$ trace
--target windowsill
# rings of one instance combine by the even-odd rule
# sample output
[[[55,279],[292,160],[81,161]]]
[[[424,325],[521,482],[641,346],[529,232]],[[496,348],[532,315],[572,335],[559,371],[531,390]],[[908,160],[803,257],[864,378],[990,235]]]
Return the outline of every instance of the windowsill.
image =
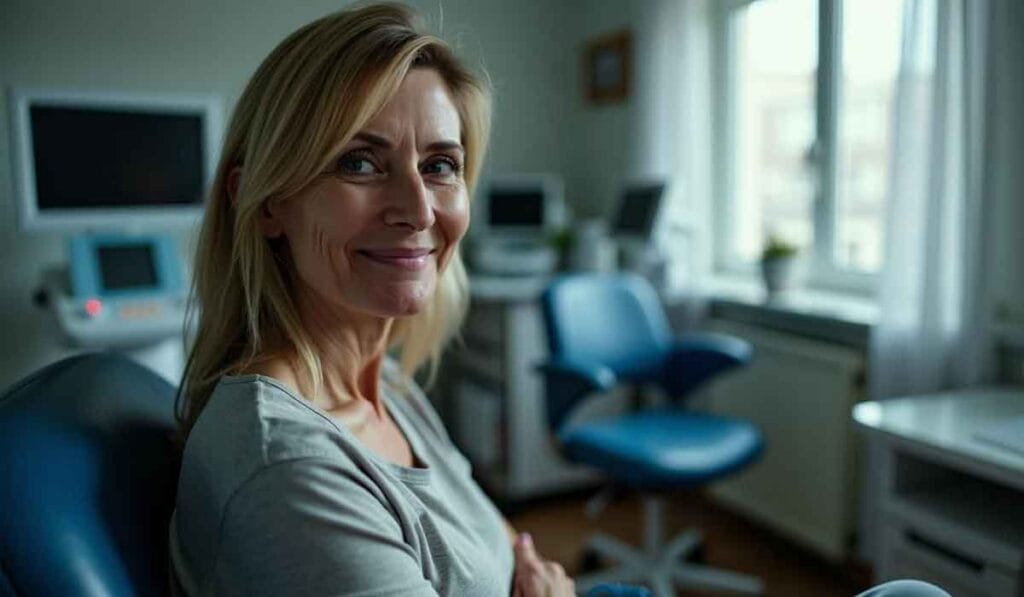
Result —
[[[790,290],[768,300],[760,279],[737,276],[717,275],[709,281],[705,291],[710,297],[710,317],[769,328],[859,348],[867,348],[870,331],[879,318],[877,303],[869,297],[805,288]]]

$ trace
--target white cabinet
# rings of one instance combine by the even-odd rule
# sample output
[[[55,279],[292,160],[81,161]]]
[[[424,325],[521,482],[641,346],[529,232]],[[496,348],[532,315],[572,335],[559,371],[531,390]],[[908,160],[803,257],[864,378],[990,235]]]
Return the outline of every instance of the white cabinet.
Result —
[[[977,389],[859,404],[854,411],[855,420],[869,430],[881,449],[880,475],[883,480],[880,498],[881,550],[878,574],[881,580],[912,577],[935,583],[958,597],[1018,597],[1024,594],[1024,453],[988,440],[990,431],[1018,418],[1024,422],[1024,392],[1012,389]]]
[[[462,344],[453,350],[455,373],[450,385],[452,393],[450,421],[455,440],[474,464],[475,472],[488,491],[501,500],[512,501],[594,485],[600,480],[590,469],[565,464],[553,442],[546,421],[543,378],[535,367],[548,355],[539,299],[547,280],[530,278],[476,278],[472,281],[472,303],[462,334]]]

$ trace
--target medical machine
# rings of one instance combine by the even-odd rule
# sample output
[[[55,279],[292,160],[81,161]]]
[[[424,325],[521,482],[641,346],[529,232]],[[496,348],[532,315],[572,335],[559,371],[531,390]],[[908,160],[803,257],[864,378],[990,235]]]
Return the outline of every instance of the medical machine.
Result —
[[[662,285],[659,279],[664,277],[665,261],[663,256],[658,253],[656,238],[663,220],[662,215],[667,186],[665,180],[649,180],[629,182],[623,191],[611,226],[610,235],[616,241],[619,251],[619,261],[622,269],[639,273],[646,276],[658,287]]]
[[[474,225],[471,261],[476,271],[501,275],[541,275],[553,272],[558,265],[558,255],[550,239],[566,224],[566,212],[562,179],[552,174],[519,174],[492,178],[485,185],[478,205],[477,220]]]
[[[115,350],[124,352],[176,384],[182,371],[182,337],[187,299],[187,291],[176,244],[171,236],[160,234],[90,234],[72,236],[68,241],[68,268],[51,268],[44,271],[40,299],[52,312],[63,339],[72,346],[89,350]]]
[[[94,93],[16,89],[9,93],[19,227],[28,234],[58,233],[66,236],[67,264],[45,268],[37,300],[51,311],[63,339],[76,348],[120,350],[176,383],[180,379],[187,284],[179,243],[201,217],[204,195],[214,169],[222,130],[221,101],[214,97]]]

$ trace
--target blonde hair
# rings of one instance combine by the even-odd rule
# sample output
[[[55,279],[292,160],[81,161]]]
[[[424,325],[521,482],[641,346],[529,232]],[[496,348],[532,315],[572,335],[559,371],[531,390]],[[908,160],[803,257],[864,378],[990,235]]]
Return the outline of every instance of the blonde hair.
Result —
[[[197,330],[184,372],[176,407],[183,440],[191,430],[220,377],[286,352],[316,400],[322,386],[322,365],[308,331],[304,328],[289,288],[290,267],[258,228],[258,218],[268,201],[292,196],[325,170],[336,153],[385,106],[411,68],[431,68],[441,75],[459,112],[465,157],[464,176],[470,195],[477,181],[490,130],[490,94],[487,85],[461,64],[445,42],[425,32],[412,10],[399,4],[379,4],[341,11],[322,18],[295,31],[272,51],[250,80],[232,116],[208,202],[196,252],[192,292],[199,309]],[[466,270],[456,249],[440,279],[431,302],[419,313],[394,321],[387,340],[389,348],[398,349],[401,368],[410,375],[429,361],[432,378],[445,343],[457,332],[469,301]],[[240,166],[234,198],[229,193],[229,179]]]

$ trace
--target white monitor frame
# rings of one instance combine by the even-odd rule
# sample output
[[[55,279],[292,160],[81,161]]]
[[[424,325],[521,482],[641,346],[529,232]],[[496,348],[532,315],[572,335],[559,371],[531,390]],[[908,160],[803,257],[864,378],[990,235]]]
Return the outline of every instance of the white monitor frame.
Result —
[[[500,237],[516,237],[543,236],[559,230],[566,224],[567,213],[564,195],[564,182],[558,174],[543,173],[531,174],[523,173],[494,176],[487,179],[480,187],[475,207],[478,220],[474,224],[474,234],[478,236],[484,234]],[[508,192],[523,191],[533,191],[540,189],[544,198],[542,224],[537,227],[509,225],[511,226],[491,225],[490,220],[490,194],[494,189]]]
[[[168,206],[38,210],[33,144],[29,109],[34,106],[53,106],[107,109],[127,109],[144,112],[198,114],[202,117],[203,137],[204,192],[209,186],[215,170],[223,133],[223,103],[220,97],[208,95],[120,93],[45,89],[14,88],[9,91],[9,102],[15,190],[21,229],[27,231],[53,231],[76,232],[104,230],[186,228],[195,224],[202,215],[205,201],[192,205]]]

